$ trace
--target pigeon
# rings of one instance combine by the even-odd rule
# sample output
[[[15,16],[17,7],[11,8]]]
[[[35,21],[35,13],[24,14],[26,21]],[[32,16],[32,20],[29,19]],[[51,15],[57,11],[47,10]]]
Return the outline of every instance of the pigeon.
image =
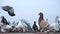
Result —
[[[9,24],[4,16],[2,16],[2,18],[1,22],[4,24],[8,24],[9,26]]]
[[[7,13],[11,16],[15,16],[14,10],[13,7],[7,6],[2,6],[2,8],[4,11],[9,12]]]
[[[33,30],[37,30],[38,32],[38,28],[36,24],[36,21],[34,21]]]

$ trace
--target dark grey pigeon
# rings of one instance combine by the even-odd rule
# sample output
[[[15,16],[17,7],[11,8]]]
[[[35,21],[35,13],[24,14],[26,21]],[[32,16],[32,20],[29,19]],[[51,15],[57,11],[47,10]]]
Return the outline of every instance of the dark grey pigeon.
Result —
[[[7,12],[9,12],[7,13],[11,16],[15,16],[14,10],[13,7],[7,6],[3,6],[2,9]]]
[[[1,23],[2,22],[4,24],[8,24],[9,26],[9,23],[8,23],[6,18],[3,16],[2,17]]]
[[[33,28],[33,30],[37,30],[38,32],[38,28],[36,24],[36,21],[34,21]]]

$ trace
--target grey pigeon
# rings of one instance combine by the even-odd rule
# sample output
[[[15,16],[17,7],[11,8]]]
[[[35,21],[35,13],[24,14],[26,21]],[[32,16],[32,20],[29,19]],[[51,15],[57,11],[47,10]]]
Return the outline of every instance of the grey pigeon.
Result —
[[[9,12],[7,13],[11,16],[15,16],[14,10],[13,7],[7,6],[2,6],[2,8],[4,11]]]

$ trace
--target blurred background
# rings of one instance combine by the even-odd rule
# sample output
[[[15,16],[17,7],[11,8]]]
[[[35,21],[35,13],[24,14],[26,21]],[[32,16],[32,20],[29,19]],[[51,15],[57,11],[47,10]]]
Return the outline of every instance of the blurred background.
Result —
[[[48,17],[48,22],[50,23],[54,22],[56,16],[59,16],[60,18],[60,0],[0,0],[0,15],[3,15],[7,20],[11,22],[11,23],[15,21],[16,22],[17,22],[21,19],[25,19],[30,25],[31,27],[33,24],[35,20],[37,22],[37,26],[38,26],[38,22],[39,14],[38,16],[39,12],[43,12],[45,21]],[[14,13],[17,15],[12,17],[8,15],[8,13],[1,9],[1,6],[7,6],[5,5],[12,6],[14,9]],[[59,18],[59,20],[60,20],[60,19]]]

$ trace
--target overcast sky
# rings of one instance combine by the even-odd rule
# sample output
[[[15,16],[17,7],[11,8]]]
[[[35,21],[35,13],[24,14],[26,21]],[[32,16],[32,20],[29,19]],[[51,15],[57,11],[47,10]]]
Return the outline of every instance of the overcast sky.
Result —
[[[48,19],[49,24],[50,23],[54,22],[56,16],[59,16],[60,18],[60,0],[0,0],[0,15],[3,15],[6,19],[7,17],[7,21],[8,20],[11,22],[16,21],[16,22],[20,20],[21,19],[23,19],[28,20],[26,21],[30,23],[30,25],[33,25],[33,23],[35,20],[38,24],[38,20],[39,16],[38,13],[41,12],[45,13],[44,14],[44,19],[46,20],[47,17]],[[7,5],[12,6],[14,9],[14,13],[15,11],[16,16],[12,17],[8,15],[8,13],[2,10],[1,7],[2,6],[6,6]]]

